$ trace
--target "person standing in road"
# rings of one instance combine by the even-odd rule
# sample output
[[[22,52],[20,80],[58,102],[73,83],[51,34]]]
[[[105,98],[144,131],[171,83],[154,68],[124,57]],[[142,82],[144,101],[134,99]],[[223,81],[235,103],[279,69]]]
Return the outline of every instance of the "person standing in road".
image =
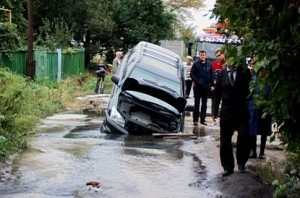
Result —
[[[265,150],[267,138],[267,136],[271,134],[272,133],[271,126],[271,118],[268,114],[266,117],[263,117],[262,107],[256,107],[255,102],[255,97],[260,91],[257,85],[258,80],[254,70],[254,63],[256,62],[251,59],[248,61],[250,62],[248,68],[250,69],[252,76],[252,82],[253,80],[255,86],[249,102],[249,107],[250,117],[249,121],[250,127],[250,131],[251,139],[250,137],[251,145],[251,153],[249,157],[251,158],[255,158],[259,157],[261,159],[265,159]],[[261,135],[260,144],[260,152],[258,157],[257,155],[257,151],[256,153],[257,145],[257,135]],[[264,97],[268,97],[270,90],[270,86],[266,86],[262,89]],[[265,73],[261,70],[259,77],[263,77]]]
[[[214,79],[214,83],[216,83],[217,73],[224,69],[223,68],[225,63],[225,54],[222,53],[220,48],[218,48],[215,52],[216,61],[211,61],[213,73]],[[213,112],[215,108],[214,105],[215,95],[213,91],[211,94],[211,98],[212,104],[211,109],[212,115],[216,114],[214,112]],[[212,117],[215,122],[216,120],[217,119],[213,116]],[[217,114],[218,115],[219,115],[219,111]]]
[[[194,93],[194,105],[193,118],[194,126],[198,126],[199,116],[200,113],[200,123],[203,125],[207,125],[205,120],[206,118],[207,106],[207,102],[208,94],[209,90],[213,91],[214,90],[214,86],[212,67],[210,63],[206,60],[206,51],[204,50],[200,50],[199,53],[199,60],[193,63],[191,71],[191,78],[193,81],[194,85],[193,89]],[[199,111],[200,103],[200,98],[201,100],[201,111]]]
[[[215,72],[215,78],[216,80],[216,75],[219,71],[223,69],[223,65],[225,64],[225,56],[221,51],[221,49],[217,49],[216,51],[215,49],[215,56],[217,60],[212,62],[211,65],[212,63],[212,67],[214,74]]]
[[[98,94],[99,94],[99,89],[100,81],[104,82],[105,77],[106,73],[107,66],[102,59],[100,59],[98,64],[97,65],[96,69],[97,79],[95,89],[95,93]]]
[[[187,56],[187,61],[184,65],[185,77],[186,90],[185,94],[185,98],[188,99],[189,97],[192,85],[193,82],[190,75],[193,62],[193,58],[191,56]]]
[[[224,170],[223,177],[231,175],[234,171],[235,163],[232,142],[232,137],[235,131],[238,131],[237,141],[236,158],[239,171],[244,172],[245,170],[245,165],[249,158],[250,149],[249,115],[248,103],[250,90],[249,89],[251,78],[250,70],[242,64],[235,63],[231,57],[230,59],[225,62],[226,68],[220,71],[217,76],[215,89],[214,112],[216,118],[221,99],[222,101],[220,115],[220,154],[221,164]]]
[[[116,74],[118,70],[118,68],[121,63],[122,58],[123,54],[121,51],[117,51],[116,54],[115,59],[114,57],[113,63],[112,74]]]

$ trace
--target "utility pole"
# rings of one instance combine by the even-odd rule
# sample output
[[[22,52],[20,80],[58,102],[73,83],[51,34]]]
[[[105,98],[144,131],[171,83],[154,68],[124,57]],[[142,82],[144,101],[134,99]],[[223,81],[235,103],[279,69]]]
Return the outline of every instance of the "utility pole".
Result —
[[[35,63],[33,59],[33,0],[28,0],[28,20],[28,55],[26,71],[26,75],[32,79],[33,81],[35,77]]]

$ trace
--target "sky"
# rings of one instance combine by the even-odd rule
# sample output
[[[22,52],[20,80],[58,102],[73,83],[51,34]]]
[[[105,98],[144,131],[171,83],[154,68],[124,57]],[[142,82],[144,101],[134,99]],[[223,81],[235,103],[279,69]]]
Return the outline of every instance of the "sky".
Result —
[[[215,7],[214,6],[216,0],[204,0],[204,3],[205,7],[198,9],[200,10],[193,11],[193,16],[194,20],[191,21],[191,25],[194,26],[197,32],[197,34],[203,32],[202,29],[211,25],[212,24],[214,24],[218,21],[214,19],[209,19],[209,17],[211,14],[212,13],[208,11],[211,10]]]

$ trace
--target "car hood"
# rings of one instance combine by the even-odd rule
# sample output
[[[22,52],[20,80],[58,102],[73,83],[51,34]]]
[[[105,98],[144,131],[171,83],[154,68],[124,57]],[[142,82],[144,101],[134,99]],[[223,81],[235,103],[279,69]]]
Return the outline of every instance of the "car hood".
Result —
[[[153,96],[162,100],[165,101],[173,106],[180,112],[184,112],[187,101],[184,97],[179,96],[179,94],[173,90],[165,86],[159,85],[158,83],[144,79],[141,79],[127,78],[123,84],[122,88],[121,86],[122,91],[131,90],[141,92]]]

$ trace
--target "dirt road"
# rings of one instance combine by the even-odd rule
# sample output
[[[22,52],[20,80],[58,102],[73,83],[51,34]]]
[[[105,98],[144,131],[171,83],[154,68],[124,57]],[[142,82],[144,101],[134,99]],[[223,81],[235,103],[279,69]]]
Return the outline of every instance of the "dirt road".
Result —
[[[257,174],[251,168],[254,164],[259,163],[259,164],[266,163],[271,166],[281,169],[283,168],[285,159],[283,150],[277,149],[272,149],[277,147],[279,142],[271,143],[268,142],[266,152],[267,159],[263,160],[257,159],[250,159],[247,164],[247,169],[246,173],[241,173],[236,169],[234,174],[225,178],[221,176],[223,172],[220,162],[219,155],[219,127],[217,122],[213,122],[211,118],[207,118],[208,126],[202,126],[194,127],[192,124],[191,115],[188,115],[186,119],[186,132],[194,134],[198,138],[194,139],[186,139],[180,149],[197,155],[199,159],[201,159],[203,167],[199,168],[199,170],[205,168],[206,174],[206,179],[201,183],[193,183],[190,185],[200,186],[209,189],[215,189],[216,192],[213,193],[211,197],[237,197],[235,198],[260,197],[265,198],[272,197],[274,190],[272,186],[263,184]],[[80,99],[80,105],[76,107],[80,110],[92,112],[93,110],[97,113],[101,112],[100,106],[104,107],[109,97],[98,98],[100,97],[92,98],[86,99]],[[11,172],[10,163],[0,165],[0,183],[5,181],[9,176]],[[95,104],[102,104],[100,105],[93,105]],[[236,136],[232,139],[235,140]]]

